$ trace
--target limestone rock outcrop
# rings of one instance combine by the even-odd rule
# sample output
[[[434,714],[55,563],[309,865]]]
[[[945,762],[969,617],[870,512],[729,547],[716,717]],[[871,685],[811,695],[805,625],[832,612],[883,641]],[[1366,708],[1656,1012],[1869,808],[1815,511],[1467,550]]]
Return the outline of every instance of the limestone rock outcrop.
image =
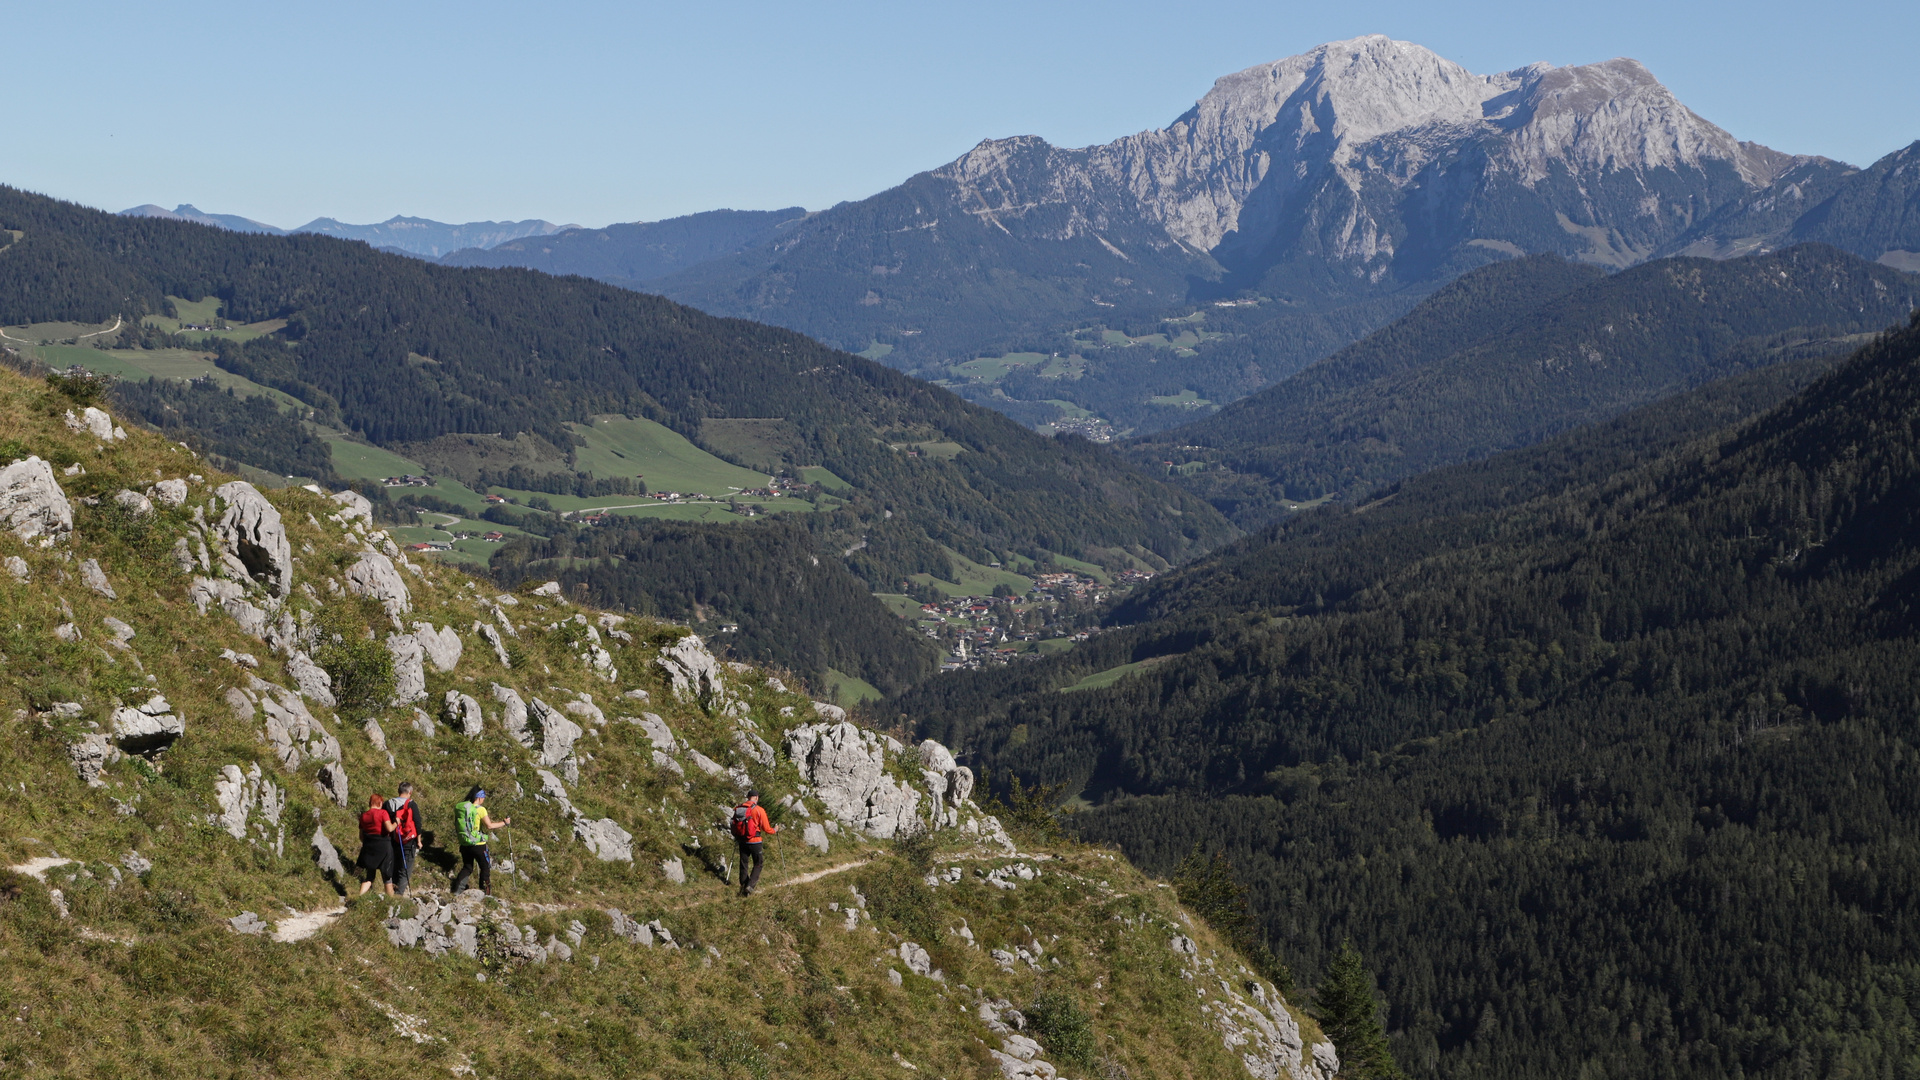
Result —
[[[325,670],[315,663],[306,653],[295,651],[288,660],[287,673],[294,681],[301,696],[322,707],[335,708],[337,704],[331,688],[331,678]]]
[[[909,783],[894,780],[886,771],[886,756],[902,749],[899,742],[844,722],[803,725],[785,733],[785,751],[831,816],[843,823],[858,828],[877,838],[888,839],[916,827],[920,796]]]
[[[394,686],[392,705],[401,706],[423,699],[426,695],[426,676],[424,666],[426,651],[414,635],[392,635],[384,642],[393,662]]]
[[[232,481],[217,488],[213,495],[225,509],[211,530],[218,543],[220,561],[234,580],[261,582],[273,596],[284,597],[290,592],[292,576],[291,547],[280,514],[253,485],[244,481]]]
[[[0,469],[0,522],[23,540],[47,547],[70,535],[73,525],[72,509],[49,464],[38,457],[31,456]]]
[[[478,737],[484,729],[484,719],[480,703],[472,696],[450,689],[446,694],[442,714],[445,720],[469,738]]]
[[[393,562],[388,556],[374,551],[363,551],[344,574],[347,588],[356,595],[371,598],[382,604],[388,616],[397,617],[411,610],[410,593]]]
[[[115,708],[109,723],[109,732],[117,749],[126,754],[152,755],[170,746],[184,734],[184,721],[172,712],[172,707],[162,695],[154,694],[141,705]]]
[[[706,702],[724,695],[724,687],[720,666],[699,636],[690,634],[660,651],[658,662],[668,677],[671,689],[676,696],[684,700],[690,698]]]
[[[443,673],[455,670],[463,655],[463,642],[451,626],[443,626],[436,630],[431,622],[414,622],[412,635],[424,651],[425,657],[433,666],[435,670]]]

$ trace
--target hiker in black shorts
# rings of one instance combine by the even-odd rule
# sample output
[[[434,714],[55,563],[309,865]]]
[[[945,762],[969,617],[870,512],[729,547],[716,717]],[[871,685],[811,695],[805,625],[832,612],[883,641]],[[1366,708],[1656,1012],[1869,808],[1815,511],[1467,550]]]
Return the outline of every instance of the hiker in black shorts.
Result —
[[[392,817],[383,806],[381,798],[377,793],[369,796],[369,808],[359,818],[362,846],[357,863],[363,874],[359,895],[364,895],[370,888],[377,872],[382,878],[385,895],[394,896],[393,843],[392,836],[394,829]]]

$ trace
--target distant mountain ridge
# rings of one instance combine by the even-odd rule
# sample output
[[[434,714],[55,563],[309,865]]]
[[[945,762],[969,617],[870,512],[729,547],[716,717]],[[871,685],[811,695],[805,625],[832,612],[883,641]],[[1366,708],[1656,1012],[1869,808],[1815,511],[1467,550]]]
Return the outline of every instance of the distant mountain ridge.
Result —
[[[466,248],[484,249],[529,236],[545,236],[581,227],[577,225],[558,225],[538,218],[521,221],[484,221],[450,224],[417,217],[399,215],[377,224],[361,225],[348,224],[329,217],[320,217],[291,231],[236,215],[205,213],[191,204],[181,204],[171,212],[155,204],[145,204],[119,212],[124,216],[147,217],[195,222],[232,231],[276,235],[315,233],[366,242],[375,247],[432,259]]]
[[[650,281],[715,258],[736,253],[774,240],[782,228],[808,215],[802,207],[771,211],[716,210],[652,222],[619,223],[600,229],[573,229],[549,236],[544,234],[454,251],[440,259],[445,265],[493,267],[521,266],[559,275],[578,274],[625,287],[638,288]]]
[[[1696,115],[1634,60],[1560,68],[1540,64],[1479,76],[1419,46],[1376,35],[1338,42],[1222,78],[1202,100],[1166,127],[1083,149],[1062,149],[1034,136],[987,140],[955,161],[871,198],[813,215],[775,243],[656,283],[664,294],[709,310],[792,326],[844,347],[892,344],[900,364],[916,353],[965,354],[1074,320],[1103,320],[1246,292],[1316,309],[1438,284],[1474,266],[1527,252],[1550,252],[1612,267],[1640,262],[1721,207],[1761,191],[1795,168],[1834,172],[1845,167],[1741,141]]]

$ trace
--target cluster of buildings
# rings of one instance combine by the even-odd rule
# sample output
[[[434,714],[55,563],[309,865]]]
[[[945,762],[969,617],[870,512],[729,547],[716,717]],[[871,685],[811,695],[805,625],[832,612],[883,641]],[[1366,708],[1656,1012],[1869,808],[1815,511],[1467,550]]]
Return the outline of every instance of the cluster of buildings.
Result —
[[[1055,432],[1075,434],[1095,443],[1110,443],[1114,437],[1114,431],[1110,422],[1097,417],[1086,417],[1082,418],[1064,418],[1052,421],[1050,425]]]
[[[390,476],[382,479],[382,484],[387,487],[431,487],[435,481],[431,477],[408,474],[397,476]]]

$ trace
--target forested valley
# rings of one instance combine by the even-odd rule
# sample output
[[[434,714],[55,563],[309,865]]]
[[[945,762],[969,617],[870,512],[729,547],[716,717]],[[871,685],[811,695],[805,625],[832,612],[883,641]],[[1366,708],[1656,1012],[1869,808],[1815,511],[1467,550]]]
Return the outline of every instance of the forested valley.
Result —
[[[1235,863],[1274,952],[1311,980],[1350,937],[1377,972],[1395,1056],[1415,1076],[1913,1076],[1920,1067],[1920,798],[1910,780],[1920,729],[1920,321],[1839,364],[1818,355],[1750,372],[1531,448],[1409,479],[1363,504],[1299,514],[1160,581],[1111,616],[1112,632],[1047,665],[939,679],[888,704],[965,752],[975,768],[1080,795],[1068,827],[1166,873],[1199,843]],[[1091,672],[1133,665],[1107,687],[1066,690]]]

